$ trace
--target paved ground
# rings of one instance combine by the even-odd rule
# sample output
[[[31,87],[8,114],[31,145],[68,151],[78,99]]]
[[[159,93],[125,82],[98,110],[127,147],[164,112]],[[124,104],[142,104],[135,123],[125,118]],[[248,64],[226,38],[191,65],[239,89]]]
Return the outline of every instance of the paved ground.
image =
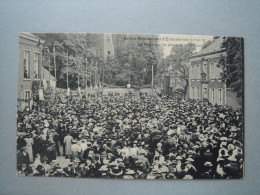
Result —
[[[63,156],[58,156],[56,159],[60,166],[62,167],[66,167],[70,161],[70,159],[65,159],[65,157]]]

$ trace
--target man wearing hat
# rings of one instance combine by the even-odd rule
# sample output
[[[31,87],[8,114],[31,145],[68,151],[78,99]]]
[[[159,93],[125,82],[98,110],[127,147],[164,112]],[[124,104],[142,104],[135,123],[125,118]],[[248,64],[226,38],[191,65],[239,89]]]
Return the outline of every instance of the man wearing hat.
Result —
[[[201,173],[200,178],[203,179],[211,179],[215,178],[215,174],[212,168],[213,165],[212,164],[210,161],[206,161],[204,164],[204,171]]]
[[[26,147],[24,147],[20,149],[20,151],[17,156],[17,168],[18,170],[22,170],[22,164],[26,164],[26,166],[28,166],[30,162],[29,156],[27,152]]]

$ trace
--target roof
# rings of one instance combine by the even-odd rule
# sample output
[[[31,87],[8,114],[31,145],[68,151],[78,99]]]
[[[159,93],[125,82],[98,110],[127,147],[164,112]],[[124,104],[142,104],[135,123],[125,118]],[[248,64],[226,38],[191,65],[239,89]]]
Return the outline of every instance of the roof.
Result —
[[[214,39],[214,41],[207,47],[203,49],[197,53],[196,53],[189,58],[191,58],[207,55],[213,53],[223,52],[224,50],[221,46],[224,40],[224,37],[221,37]]]
[[[36,42],[40,41],[40,43],[44,43],[45,41],[40,39],[40,38],[33,34],[34,33],[26,32],[22,32],[18,34],[20,35],[18,36],[29,39]]]

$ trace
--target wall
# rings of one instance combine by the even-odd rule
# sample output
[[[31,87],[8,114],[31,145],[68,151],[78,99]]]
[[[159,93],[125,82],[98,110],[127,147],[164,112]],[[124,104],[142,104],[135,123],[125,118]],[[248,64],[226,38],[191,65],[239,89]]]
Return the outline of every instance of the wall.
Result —
[[[41,68],[40,64],[41,58],[41,51],[40,47],[37,47],[37,41],[35,41],[29,40],[23,37],[19,37],[19,48],[18,67],[18,98],[21,98],[22,96],[22,91],[27,90],[31,90],[33,77],[34,75],[34,52],[36,52],[40,54],[39,57],[39,70],[38,74],[40,78],[41,74]],[[30,51],[30,55],[29,59],[30,63],[30,79],[24,79],[24,50],[26,50]]]
[[[242,99],[241,97],[237,97],[237,93],[236,92],[229,89],[226,89],[226,105],[230,106],[235,109],[243,108],[242,107]]]

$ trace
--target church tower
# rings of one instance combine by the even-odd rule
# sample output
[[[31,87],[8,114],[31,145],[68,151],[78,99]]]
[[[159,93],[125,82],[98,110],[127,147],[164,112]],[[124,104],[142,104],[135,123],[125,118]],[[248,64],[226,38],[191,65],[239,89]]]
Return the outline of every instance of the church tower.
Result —
[[[104,58],[106,61],[107,57],[114,57],[114,46],[113,42],[112,35],[111,33],[107,34],[104,34]]]

